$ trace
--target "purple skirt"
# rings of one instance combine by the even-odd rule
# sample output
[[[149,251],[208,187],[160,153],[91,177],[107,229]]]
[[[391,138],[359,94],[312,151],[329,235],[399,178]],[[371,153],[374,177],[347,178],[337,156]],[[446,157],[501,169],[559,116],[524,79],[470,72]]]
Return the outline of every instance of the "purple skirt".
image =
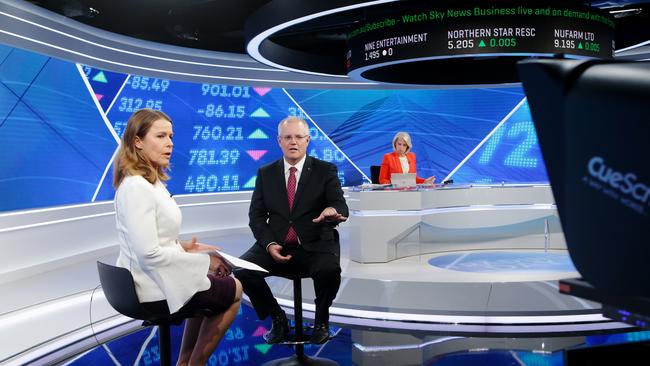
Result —
[[[234,300],[236,288],[234,278],[229,276],[223,277],[218,277],[212,274],[208,274],[207,276],[211,283],[211,287],[204,291],[197,292],[178,312],[198,312],[205,309],[209,309],[216,315],[221,314],[230,307]],[[154,313],[169,313],[167,302],[164,300],[159,301],[141,303],[146,309]]]

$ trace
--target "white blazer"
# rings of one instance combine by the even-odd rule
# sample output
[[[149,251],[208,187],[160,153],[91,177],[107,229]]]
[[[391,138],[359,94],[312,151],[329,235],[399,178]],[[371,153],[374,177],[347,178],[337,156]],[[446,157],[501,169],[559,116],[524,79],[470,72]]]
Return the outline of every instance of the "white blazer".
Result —
[[[153,185],[141,176],[126,176],[118,187],[115,197],[116,220],[120,249],[117,266],[129,269],[133,276],[139,301],[144,302],[166,300],[171,313],[178,311],[196,292],[209,289],[211,284],[207,277],[210,261],[208,254],[186,252],[177,240],[182,218],[181,212],[164,185],[159,181]]]

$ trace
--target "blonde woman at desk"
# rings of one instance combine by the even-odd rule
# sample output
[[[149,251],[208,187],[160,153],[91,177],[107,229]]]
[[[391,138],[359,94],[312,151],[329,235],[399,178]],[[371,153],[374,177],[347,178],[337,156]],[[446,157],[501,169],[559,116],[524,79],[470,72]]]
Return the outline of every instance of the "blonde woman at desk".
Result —
[[[410,173],[416,173],[416,155],[410,151],[412,148],[411,136],[406,132],[398,132],[392,140],[393,152],[385,154],[381,166],[379,177],[379,184],[391,184],[391,174]],[[425,179],[416,175],[416,184],[433,184],[435,180],[435,175]]]

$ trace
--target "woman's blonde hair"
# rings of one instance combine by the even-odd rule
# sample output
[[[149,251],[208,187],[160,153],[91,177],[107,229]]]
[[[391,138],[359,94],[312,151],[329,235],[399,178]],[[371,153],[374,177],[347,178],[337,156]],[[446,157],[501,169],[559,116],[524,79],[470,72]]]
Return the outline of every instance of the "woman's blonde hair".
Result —
[[[394,150],[396,150],[396,146],[397,140],[401,138],[401,139],[405,141],[407,148],[406,152],[408,153],[412,148],[412,142],[409,133],[400,131],[394,137],[392,141],[392,145]]]
[[[117,188],[126,175],[138,175],[142,176],[153,185],[158,180],[165,181],[169,179],[166,173],[166,168],[160,166],[154,167],[141,150],[136,148],[135,143],[137,137],[143,141],[154,122],[161,119],[172,122],[170,118],[164,113],[160,111],[151,109],[140,109],[132,114],[127,123],[127,125],[122,137],[120,146],[114,162],[113,186]]]

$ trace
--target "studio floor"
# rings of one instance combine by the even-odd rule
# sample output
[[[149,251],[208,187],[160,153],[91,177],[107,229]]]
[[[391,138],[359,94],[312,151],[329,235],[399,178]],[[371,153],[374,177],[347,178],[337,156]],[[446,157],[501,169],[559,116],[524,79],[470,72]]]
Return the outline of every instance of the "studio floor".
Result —
[[[361,264],[348,259],[348,233],[345,227],[341,230],[342,253],[341,262],[343,279],[339,293],[332,307],[332,339],[324,345],[309,345],[304,349],[308,355],[331,359],[342,365],[563,365],[566,350],[612,344],[640,342],[650,338],[650,334],[604,318],[599,313],[599,304],[560,294],[558,288],[558,279],[579,277],[566,251],[516,250],[450,252],[407,257],[387,263]],[[270,327],[269,320],[258,320],[247,302],[210,361],[209,365],[258,365],[293,354],[292,348],[282,345],[266,345],[261,337]],[[70,365],[141,365],[158,364],[157,329],[146,328],[96,347],[68,361]],[[218,245],[230,254],[241,255],[252,243],[252,237],[246,228],[215,235],[199,236],[200,241]],[[292,283],[282,278],[268,278],[268,282],[283,307],[292,315]],[[313,287],[310,280],[303,280],[303,302],[306,325],[313,319]],[[172,329],[174,358],[179,347],[182,327]]]

